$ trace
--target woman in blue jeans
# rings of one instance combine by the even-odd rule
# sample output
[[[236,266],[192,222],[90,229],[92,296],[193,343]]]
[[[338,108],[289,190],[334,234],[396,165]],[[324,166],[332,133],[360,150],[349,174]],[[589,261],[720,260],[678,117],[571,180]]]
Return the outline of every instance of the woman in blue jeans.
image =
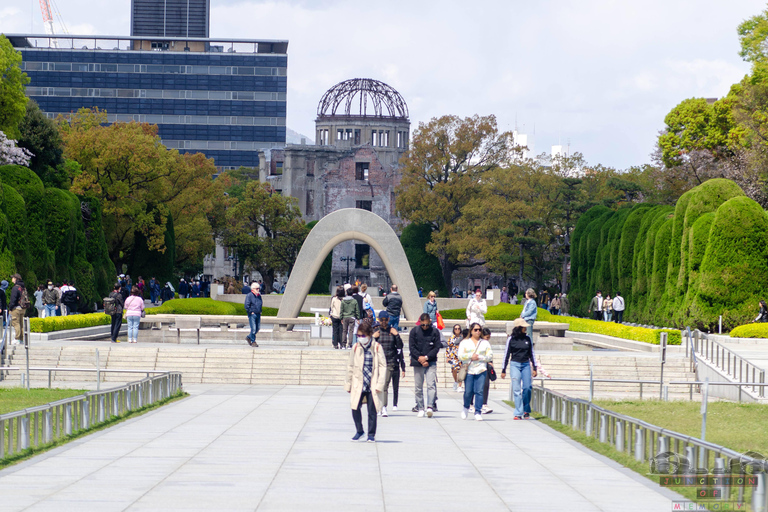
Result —
[[[537,374],[531,339],[526,334],[528,323],[522,318],[518,318],[513,323],[513,330],[507,342],[501,378],[505,379],[506,375],[507,364],[509,363],[511,376],[515,408],[514,419],[519,420],[530,417],[530,406],[532,386],[532,380]]]
[[[482,421],[483,394],[485,381],[487,374],[487,363],[492,361],[493,356],[490,342],[481,337],[482,327],[477,323],[472,323],[470,327],[470,337],[460,343],[458,351],[458,357],[463,363],[468,365],[465,381],[464,403],[461,418],[466,419],[474,398],[475,417],[476,421]]]

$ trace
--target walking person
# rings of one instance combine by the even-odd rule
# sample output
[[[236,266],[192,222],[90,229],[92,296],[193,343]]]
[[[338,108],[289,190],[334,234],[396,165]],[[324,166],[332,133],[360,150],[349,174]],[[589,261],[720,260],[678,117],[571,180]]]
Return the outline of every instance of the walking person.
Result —
[[[527,335],[533,340],[533,326],[537,316],[536,292],[531,288],[526,290],[525,296],[526,300],[520,317],[528,324]]]
[[[69,306],[74,297],[74,292],[74,288],[69,286],[68,280],[63,280],[60,289],[61,298],[60,301],[60,310],[61,316],[66,316],[70,313]],[[69,295],[67,295],[71,290],[73,293]]]
[[[568,316],[569,312],[569,301],[566,293],[561,294],[560,303],[560,315]]]
[[[248,315],[250,331],[250,335],[246,336],[246,340],[251,347],[257,347],[259,346],[256,340],[256,336],[260,329],[260,323],[262,312],[263,300],[260,293],[260,286],[258,282],[255,281],[251,283],[251,292],[246,296],[245,303],[245,308]]]
[[[342,335],[342,329],[341,308],[342,300],[345,295],[344,289],[341,285],[336,287],[335,295],[332,297],[329,309],[329,317],[331,318],[332,326],[332,342],[334,349],[339,349],[344,347],[341,345]]]
[[[175,291],[170,282],[166,282],[166,284],[160,293],[160,300],[164,303],[173,299],[174,299]]]
[[[479,323],[470,324],[470,337],[460,342],[458,355],[463,364],[468,364],[465,380],[464,400],[461,418],[466,419],[474,400],[475,418],[478,422],[483,420],[481,412],[482,408],[484,383],[487,376],[487,362],[492,360],[493,356],[491,346],[487,340],[481,339],[482,329]]]
[[[380,412],[382,417],[387,417],[388,393],[390,383],[394,377],[397,378],[401,370],[399,364],[399,353],[401,353],[403,347],[403,343],[398,331],[389,325],[389,314],[385,310],[379,313],[379,326],[373,330],[373,339],[380,344],[384,352],[386,361],[386,368],[385,381],[383,391],[383,403]],[[394,402],[396,408],[396,399]]]
[[[550,313],[554,315],[559,315],[560,307],[560,299],[558,294],[555,294],[550,302],[549,309]]]
[[[43,306],[45,309],[45,317],[56,316],[56,308],[60,298],[59,291],[53,285],[53,281],[49,280],[46,284],[43,293]]]
[[[765,300],[759,300],[759,313],[757,317],[752,322],[768,322],[768,307],[766,304]]]
[[[608,293],[606,296],[603,301],[602,307],[603,311],[603,320],[607,322],[611,322],[613,311],[613,301]]]
[[[509,294],[507,291],[507,286],[503,286],[500,295],[500,302],[505,303],[509,303],[510,299]]]
[[[45,308],[42,302],[42,298],[44,287],[41,283],[37,289],[34,293],[35,301],[34,305],[38,312],[38,318],[45,318]]]
[[[589,306],[588,313],[592,314],[594,320],[602,320],[602,306],[603,300],[602,295],[600,290],[598,290],[595,295],[592,299]]]
[[[144,316],[144,301],[137,286],[133,286],[131,289],[131,294],[128,299],[124,301],[124,309],[126,314],[126,318],[128,326],[128,343],[137,343],[138,334],[141,317]]]
[[[480,289],[477,289],[471,299],[470,299],[466,309],[466,314],[467,320],[466,325],[469,326],[473,323],[477,323],[484,327],[485,321],[484,315],[487,313],[487,305],[486,300],[482,297],[482,293]]]
[[[494,411],[488,407],[488,401],[490,388],[490,384],[493,378],[493,366],[492,362],[487,362],[487,376],[484,383],[483,392],[483,397],[482,414],[488,414]],[[491,331],[486,327],[484,327],[481,332],[482,338],[490,343],[491,335]]]
[[[448,346],[446,349],[446,360],[451,366],[451,370],[454,381],[453,387],[453,391],[462,391],[462,383],[458,382],[458,373],[461,368],[461,362],[458,357],[458,348],[460,343],[466,336],[463,335],[461,326],[459,324],[455,324],[452,330],[452,334],[447,342]]]
[[[436,392],[437,372],[437,356],[441,348],[441,345],[437,329],[433,327],[429,314],[423,313],[419,319],[419,324],[412,329],[409,334],[409,349],[412,367],[414,371],[415,397],[418,417],[424,417],[426,408],[427,417],[433,417]]]
[[[23,338],[23,321],[26,311],[30,304],[24,282],[19,274],[14,274],[11,280],[14,285],[11,292],[8,308],[10,312],[13,328],[15,331],[15,343],[18,344],[22,342]]]
[[[348,361],[345,382],[345,390],[349,393],[353,419],[357,431],[351,440],[356,441],[366,435],[363,427],[361,410],[364,399],[367,403],[368,417],[368,431],[367,442],[374,442],[377,428],[377,412],[382,408],[382,396],[386,375],[386,357],[380,344],[373,339],[371,325],[364,321],[359,327],[357,333],[357,341],[352,348]]]
[[[514,402],[515,406],[514,419],[519,420],[530,417],[530,405],[532,389],[532,377],[537,377],[536,365],[531,338],[525,334],[526,322],[522,319],[516,319],[513,323],[513,330],[507,341],[501,378],[505,379],[507,366],[509,363],[512,383]]]
[[[389,322],[392,327],[399,330],[399,324],[403,301],[401,296],[398,292],[398,286],[394,283],[390,289],[390,293],[384,298],[382,303],[386,310],[390,316],[390,320]]]
[[[619,291],[617,291],[613,300],[613,304],[612,305],[614,313],[615,313],[614,318],[615,323],[623,323],[623,316],[625,309],[625,302]]]
[[[113,291],[109,293],[109,298],[113,299],[113,303],[111,311],[108,312],[111,318],[111,343],[117,343],[120,330],[122,325],[124,305],[124,300],[121,291],[121,285],[119,281],[113,286]],[[105,303],[105,313],[107,313],[107,307]]]
[[[340,312],[340,317],[342,321],[342,332],[341,343],[342,349],[346,348],[349,349],[354,343],[355,324],[361,315],[358,307],[358,303],[353,296],[353,288],[351,287],[346,290],[346,295],[342,301]]]
[[[429,291],[428,296],[427,295],[428,300],[424,304],[423,309],[423,313],[428,314],[434,326],[437,327],[437,319],[438,307],[436,301],[436,295],[434,291]]]

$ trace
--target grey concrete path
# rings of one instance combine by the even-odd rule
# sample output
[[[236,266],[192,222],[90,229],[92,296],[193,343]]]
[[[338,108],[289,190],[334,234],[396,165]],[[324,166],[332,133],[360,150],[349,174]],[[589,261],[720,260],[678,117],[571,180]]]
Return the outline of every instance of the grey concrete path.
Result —
[[[535,421],[512,421],[512,411],[499,403],[484,422],[459,419],[459,394],[441,391],[440,410],[431,420],[410,414],[414,394],[406,388],[401,397],[401,411],[379,419],[378,443],[351,442],[353,427],[347,394],[340,387],[196,385],[188,387],[191,397],[77,441],[0,472],[0,511],[32,510],[129,511],[169,510],[284,511],[452,510],[581,511],[668,511],[676,496],[640,476],[598,456]]]

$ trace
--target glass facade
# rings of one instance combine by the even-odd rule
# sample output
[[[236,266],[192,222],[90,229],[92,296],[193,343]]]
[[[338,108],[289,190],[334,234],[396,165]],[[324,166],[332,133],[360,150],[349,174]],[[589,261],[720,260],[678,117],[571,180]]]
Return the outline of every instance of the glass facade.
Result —
[[[78,49],[72,48],[32,47],[16,44],[22,55],[24,70],[31,79],[26,92],[50,116],[72,113],[83,107],[97,107],[108,112],[109,122],[133,120],[158,124],[160,137],[172,147],[182,152],[203,152],[221,168],[258,167],[258,151],[284,146],[286,138],[287,57],[285,53],[225,53],[206,43],[211,52],[168,51],[103,50],[97,47]],[[11,42],[28,41],[20,38],[11,38]]]

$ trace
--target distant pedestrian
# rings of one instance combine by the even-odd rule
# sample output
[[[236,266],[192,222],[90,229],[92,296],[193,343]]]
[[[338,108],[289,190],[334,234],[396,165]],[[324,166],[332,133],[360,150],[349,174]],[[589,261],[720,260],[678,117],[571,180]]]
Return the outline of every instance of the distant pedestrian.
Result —
[[[163,288],[160,293],[160,299],[163,303],[170,300],[174,299],[175,295],[175,291],[173,287],[170,282],[166,282],[166,284]]]
[[[429,314],[424,313],[420,316],[418,325],[411,329],[409,336],[409,348],[411,363],[414,373],[415,397],[418,417],[424,417],[426,408],[426,415],[431,418],[433,416],[436,393],[437,371],[437,356],[441,348],[440,338],[437,329],[433,327]]]
[[[466,307],[466,316],[467,318],[466,325],[469,326],[473,323],[477,323],[484,327],[485,324],[485,319],[484,315],[487,313],[488,309],[486,301],[482,296],[482,291],[478,288]]]
[[[402,298],[398,292],[398,286],[394,283],[391,287],[390,292],[383,300],[382,304],[390,316],[389,325],[398,330],[399,330],[399,324],[403,302]]]
[[[60,305],[61,316],[68,316],[70,313],[70,303],[74,301],[75,297],[74,291],[74,287],[70,287],[68,280],[63,280],[60,289],[61,296]],[[69,294],[70,290],[74,293]]]
[[[536,292],[531,288],[526,290],[525,296],[526,300],[520,317],[528,324],[527,335],[533,340],[533,326],[537,316]]]
[[[260,322],[262,313],[263,301],[260,292],[260,285],[255,281],[251,283],[251,292],[246,296],[245,303],[245,309],[248,315],[250,330],[250,334],[245,338],[251,347],[257,347],[259,346],[256,340],[256,336],[260,329]]]
[[[186,282],[184,278],[180,278],[179,289],[179,298],[187,298],[187,296],[189,292],[189,286],[187,282]]]
[[[492,361],[493,355],[491,346],[487,340],[481,339],[482,329],[479,323],[470,324],[470,337],[462,341],[459,346],[458,356],[463,363],[468,365],[465,381],[465,385],[463,409],[461,413],[461,418],[466,419],[474,399],[475,415],[476,421],[482,421],[482,408],[484,383],[487,376],[487,362]]]
[[[111,343],[117,343],[119,334],[122,324],[124,305],[123,295],[121,293],[121,285],[118,281],[114,286],[108,297],[114,300],[111,313],[110,311],[111,323]]]
[[[603,298],[600,290],[598,290],[595,295],[592,299],[589,306],[588,313],[592,314],[594,320],[603,320],[602,309]]]
[[[253,285],[248,285],[247,283],[243,283],[243,285],[241,289],[241,293],[245,295],[248,295],[250,292],[251,294],[252,286]]]
[[[603,320],[609,323],[612,319],[613,311],[613,305],[614,301],[613,301],[608,293],[605,297],[602,304],[603,314]]]
[[[568,316],[569,312],[569,301],[566,293],[561,294],[560,303],[560,315]]]
[[[612,307],[615,314],[614,317],[614,321],[617,323],[623,323],[623,316],[625,309],[625,302],[619,291],[617,291],[613,300]]]
[[[428,314],[434,326],[436,327],[437,319],[438,307],[436,301],[436,295],[434,291],[430,291],[427,296],[428,300],[424,304],[423,309],[423,313]]]
[[[148,284],[150,295],[150,301],[152,304],[156,304],[159,292],[159,288],[156,289],[157,285],[158,285],[156,277],[151,277]]]
[[[347,348],[351,348],[354,343],[355,324],[360,315],[358,303],[353,296],[353,288],[351,287],[346,290],[346,295],[342,301],[340,312],[340,317],[342,321],[342,332],[341,343],[342,349]]]
[[[403,348],[403,343],[398,331],[389,325],[389,314],[385,311],[379,312],[379,323],[378,327],[374,329],[373,336],[374,340],[380,344],[384,352],[386,360],[386,368],[385,383],[383,389],[383,401],[380,411],[383,418],[388,416],[387,408],[388,404],[388,391],[390,383],[394,379],[399,380],[399,374],[402,371],[404,377],[404,364],[402,370],[400,366],[401,360],[399,356]],[[394,406],[396,407],[397,400],[394,400]]]
[[[332,297],[329,309],[329,314],[332,324],[332,342],[334,349],[344,349],[341,344],[342,336],[342,328],[341,309],[342,301],[345,296],[344,288],[341,285],[336,287],[335,295]]]
[[[7,291],[9,284],[5,279],[0,282],[0,313],[3,319],[3,326],[6,326],[10,321],[10,312],[8,308],[8,298]]]
[[[131,289],[131,294],[124,304],[124,308],[128,325],[128,343],[137,343],[138,334],[141,317],[144,316],[144,301],[137,286],[133,286]]]
[[[468,336],[464,335],[460,324],[455,324],[453,327],[452,334],[447,342],[448,346],[446,349],[446,360],[451,366],[451,370],[454,381],[453,388],[454,391],[462,391],[462,383],[458,382],[458,373],[461,368],[461,362],[458,357],[458,348],[461,341]]]
[[[533,345],[530,337],[525,334],[526,324],[523,319],[516,319],[513,323],[513,330],[507,341],[501,378],[505,379],[507,366],[509,363],[512,383],[514,402],[515,406],[514,419],[519,420],[525,418],[529,418],[531,409],[530,405],[532,389],[532,378],[537,375],[535,359],[533,353]]]
[[[34,293],[35,301],[34,305],[38,312],[38,318],[45,318],[45,308],[42,301],[42,298],[44,287],[41,283],[37,289]]]
[[[30,305],[26,289],[25,284],[19,274],[14,274],[11,279],[14,285],[12,289],[8,306],[12,321],[12,325],[15,331],[15,336],[16,344],[21,343],[23,339],[23,319],[27,309]]]
[[[550,313],[553,315],[557,315],[559,314],[560,306],[560,299],[558,294],[555,294],[550,302],[549,309]]]
[[[145,292],[145,284],[142,276],[139,276],[138,279],[136,286],[139,288],[140,295],[143,299]]]
[[[509,293],[507,291],[507,287],[502,287],[500,295],[500,302],[505,303],[509,303],[510,299],[509,297]]]
[[[357,441],[365,435],[362,420],[362,406],[364,399],[367,404],[368,416],[368,431],[367,442],[374,442],[377,429],[377,413],[382,407],[382,397],[386,376],[387,361],[381,345],[373,339],[371,326],[367,322],[361,324],[357,332],[357,341],[352,348],[348,361],[345,382],[345,390],[349,393],[353,419],[357,431],[351,440]]]
[[[511,304],[513,305],[517,305],[518,303],[518,299],[516,294],[514,295],[512,295]]]
[[[765,300],[759,300],[759,312],[758,316],[754,320],[754,322],[768,322],[768,307],[766,304]]]

